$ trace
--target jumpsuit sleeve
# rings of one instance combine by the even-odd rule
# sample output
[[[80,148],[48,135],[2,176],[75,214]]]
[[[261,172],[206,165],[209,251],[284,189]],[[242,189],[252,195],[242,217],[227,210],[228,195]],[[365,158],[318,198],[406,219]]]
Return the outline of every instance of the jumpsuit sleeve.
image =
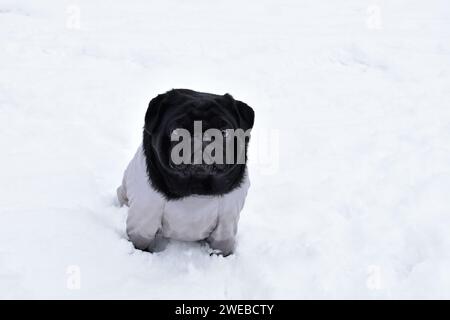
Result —
[[[218,250],[224,257],[231,254],[235,251],[236,237],[240,213],[244,205],[249,185],[248,179],[246,179],[242,185],[237,189],[222,197],[218,217],[217,225],[208,238],[208,242],[212,249]]]
[[[147,175],[145,158],[141,145],[125,171],[124,178],[121,186],[118,190],[119,201],[122,201],[129,206],[128,214],[126,224],[126,228],[127,234],[134,247],[141,250],[147,250],[152,251],[156,234],[161,227],[162,216],[164,208],[164,199],[151,186]]]
[[[158,205],[149,201],[137,201],[130,204],[126,225],[127,225],[127,234],[130,240],[136,249],[152,251],[155,244],[155,240],[156,234],[161,227],[161,213],[163,209],[159,211]]]

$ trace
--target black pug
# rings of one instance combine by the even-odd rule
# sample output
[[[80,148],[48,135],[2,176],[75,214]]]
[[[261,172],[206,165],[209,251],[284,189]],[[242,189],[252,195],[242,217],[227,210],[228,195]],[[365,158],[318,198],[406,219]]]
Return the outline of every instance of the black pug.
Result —
[[[185,241],[196,241],[207,240],[213,252],[228,255],[234,251],[238,220],[250,185],[246,165],[249,134],[254,122],[254,112],[252,108],[228,94],[218,95],[185,89],[173,89],[152,99],[147,110],[143,135],[143,142],[125,171],[122,184],[117,191],[120,204],[129,206],[127,222],[127,234],[136,248],[152,252],[158,249],[158,242],[162,239],[173,239]]]

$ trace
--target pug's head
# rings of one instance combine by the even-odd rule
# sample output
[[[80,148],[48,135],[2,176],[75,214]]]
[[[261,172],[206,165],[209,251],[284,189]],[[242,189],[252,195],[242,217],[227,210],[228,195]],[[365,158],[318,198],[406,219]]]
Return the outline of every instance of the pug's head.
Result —
[[[254,122],[254,112],[251,107],[240,101],[236,100],[229,94],[219,95],[205,93],[184,89],[174,89],[166,93],[161,94],[151,100],[145,118],[143,145],[146,161],[149,180],[153,187],[169,200],[174,200],[193,195],[223,195],[240,186],[245,174],[249,134]]]

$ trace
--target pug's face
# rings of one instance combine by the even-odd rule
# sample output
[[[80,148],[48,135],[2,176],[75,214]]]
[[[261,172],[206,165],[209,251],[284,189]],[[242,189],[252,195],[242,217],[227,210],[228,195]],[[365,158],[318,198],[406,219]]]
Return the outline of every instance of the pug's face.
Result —
[[[147,170],[150,182],[155,189],[160,192],[169,200],[179,199],[193,194],[202,195],[220,195],[225,194],[238,187],[244,178],[246,165],[246,156],[249,134],[254,122],[254,112],[249,106],[242,102],[236,100],[230,95],[217,95],[184,89],[174,89],[153,99],[150,103],[146,113],[143,144],[147,165]]]

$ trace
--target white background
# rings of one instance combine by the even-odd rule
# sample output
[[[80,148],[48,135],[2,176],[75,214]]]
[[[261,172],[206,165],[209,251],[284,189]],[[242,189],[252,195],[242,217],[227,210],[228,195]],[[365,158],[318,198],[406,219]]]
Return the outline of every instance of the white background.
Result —
[[[0,298],[445,298],[450,298],[450,4],[444,0],[252,1],[224,0],[112,1],[0,0]],[[228,93],[254,107],[256,118],[249,165],[252,185],[240,220],[237,253],[229,258],[212,257],[198,244],[171,243],[166,251],[154,255],[135,250],[125,237],[126,208],[117,208],[115,193],[124,169],[140,143],[145,112],[150,98],[172,88],[187,88],[221,94]]]

